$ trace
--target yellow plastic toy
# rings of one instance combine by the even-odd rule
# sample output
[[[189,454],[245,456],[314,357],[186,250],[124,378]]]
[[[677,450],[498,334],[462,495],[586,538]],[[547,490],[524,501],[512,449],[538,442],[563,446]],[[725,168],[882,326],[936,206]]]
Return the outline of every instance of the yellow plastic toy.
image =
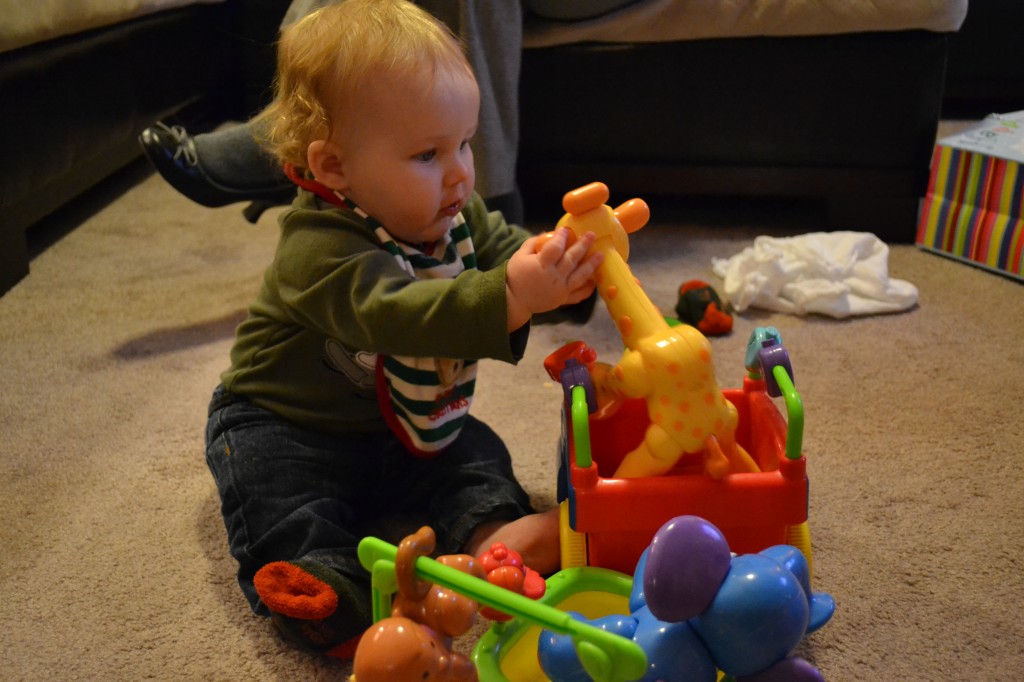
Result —
[[[592,248],[604,253],[604,259],[596,273],[597,289],[621,335],[626,350],[616,365],[599,367],[593,377],[599,397],[613,395],[645,399],[651,422],[640,445],[626,455],[614,476],[625,478],[660,475],[669,472],[684,454],[704,453],[704,468],[711,477],[719,479],[730,473],[759,471],[755,462],[736,441],[737,410],[724,396],[715,378],[710,343],[700,331],[688,325],[670,326],[633,275],[627,263],[629,252],[628,234],[639,230],[649,221],[650,211],[643,199],[632,199],[614,210],[606,204],[610,194],[607,186],[597,181],[567,193],[563,200],[564,216],[555,228],[567,227],[578,237],[592,231],[598,239]]]

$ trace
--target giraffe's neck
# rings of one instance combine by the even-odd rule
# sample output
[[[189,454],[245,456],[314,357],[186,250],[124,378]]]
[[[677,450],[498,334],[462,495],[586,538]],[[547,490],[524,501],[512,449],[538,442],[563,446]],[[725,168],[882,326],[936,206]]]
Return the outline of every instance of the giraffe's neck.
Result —
[[[634,349],[639,340],[667,329],[668,325],[661,313],[652,303],[632,273],[627,263],[614,248],[608,248],[603,250],[605,257],[597,272],[598,293],[604,301],[610,314],[618,329],[627,348]]]

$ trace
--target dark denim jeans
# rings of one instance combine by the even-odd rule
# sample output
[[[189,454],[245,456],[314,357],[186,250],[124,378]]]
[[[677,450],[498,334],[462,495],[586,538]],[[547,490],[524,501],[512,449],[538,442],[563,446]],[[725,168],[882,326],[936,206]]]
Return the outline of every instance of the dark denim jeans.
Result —
[[[483,423],[470,416],[458,440],[434,459],[412,457],[390,432],[359,433],[337,436],[304,429],[242,398],[232,396],[221,385],[213,394],[206,433],[207,462],[219,490],[231,553],[239,563],[238,582],[255,612],[268,615],[253,586],[253,576],[262,566],[274,561],[304,559],[329,567],[355,584],[365,584],[369,600],[369,573],[358,563],[357,544],[364,535],[376,533],[384,517],[415,519],[415,527],[430,525],[438,537],[438,553],[458,553],[479,524],[492,519],[515,519],[532,512],[528,496],[514,477],[509,454],[499,436]]]

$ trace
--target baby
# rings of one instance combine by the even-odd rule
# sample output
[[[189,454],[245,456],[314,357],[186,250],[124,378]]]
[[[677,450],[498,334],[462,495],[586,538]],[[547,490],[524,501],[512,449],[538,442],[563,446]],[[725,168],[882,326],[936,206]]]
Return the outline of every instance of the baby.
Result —
[[[527,565],[545,575],[559,568],[557,510],[536,513],[513,473],[509,453],[497,434],[470,414],[478,361],[484,357],[515,363],[522,357],[534,314],[592,305],[593,274],[602,257],[588,254],[595,238],[591,233],[569,245],[565,230],[543,244],[486,207],[475,192],[471,139],[477,126],[480,96],[476,80],[459,44],[445,27],[411,3],[399,0],[347,0],[309,15],[282,32],[274,102],[260,115],[267,145],[301,189],[293,205],[282,216],[280,241],[259,293],[237,333],[229,366],[211,400],[207,430],[207,461],[220,492],[230,548],[239,565],[238,580],[255,613],[269,615],[285,636],[336,656],[352,655],[355,640],[371,623],[369,576],[357,559],[356,544],[386,517],[399,514],[436,530],[439,553],[479,554],[498,540],[519,551]]]

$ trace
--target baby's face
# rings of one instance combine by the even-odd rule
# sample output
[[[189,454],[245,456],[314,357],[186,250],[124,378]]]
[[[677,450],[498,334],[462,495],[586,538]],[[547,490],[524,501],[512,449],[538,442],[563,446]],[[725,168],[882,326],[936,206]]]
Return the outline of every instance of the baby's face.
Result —
[[[476,82],[470,74],[443,75],[432,83],[429,77],[372,80],[361,92],[357,111],[339,140],[343,153],[343,165],[347,182],[344,194],[369,214],[381,222],[393,237],[411,244],[438,241],[450,228],[453,220],[469,199],[475,185],[475,171],[470,143],[478,124],[480,96]]]

